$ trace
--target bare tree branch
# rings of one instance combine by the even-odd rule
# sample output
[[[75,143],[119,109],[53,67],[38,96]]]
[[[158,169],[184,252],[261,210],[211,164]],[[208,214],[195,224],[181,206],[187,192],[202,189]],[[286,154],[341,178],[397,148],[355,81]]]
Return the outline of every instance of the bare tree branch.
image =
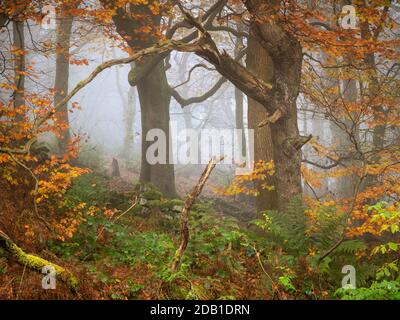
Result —
[[[181,106],[182,107],[197,103],[200,103],[206,100],[215,94],[220,88],[227,80],[226,78],[221,77],[217,82],[210,90],[199,96],[193,97],[186,99],[181,96],[178,92],[178,91],[170,87],[169,88],[170,93]]]
[[[178,89],[177,88],[186,84],[189,82],[190,82],[192,72],[197,68],[201,67],[210,71],[215,71],[215,69],[211,68],[204,64],[199,63],[199,64],[194,65],[189,71],[188,75],[188,79],[176,86],[172,88],[174,89]]]
[[[23,148],[19,149],[12,149],[5,147],[0,147],[0,152],[4,153],[23,154],[29,153],[30,147],[36,139],[39,128],[53,116],[61,110],[63,106],[69,102],[76,94],[91,82],[103,71],[116,65],[124,64],[128,64],[134,61],[136,61],[145,57],[162,53],[172,50],[191,52],[196,50],[200,39],[195,42],[190,44],[170,40],[164,41],[156,45],[139,51],[129,57],[118,59],[113,59],[103,63],[96,67],[96,69],[85,79],[79,82],[70,93],[55,106],[45,115],[37,120],[34,124],[32,132],[33,138],[27,142]]]

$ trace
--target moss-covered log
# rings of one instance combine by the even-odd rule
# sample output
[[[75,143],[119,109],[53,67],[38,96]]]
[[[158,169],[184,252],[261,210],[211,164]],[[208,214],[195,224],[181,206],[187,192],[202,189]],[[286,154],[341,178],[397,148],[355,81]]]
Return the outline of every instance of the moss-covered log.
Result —
[[[78,286],[78,279],[74,275],[64,268],[56,264],[42,258],[25,252],[12,241],[5,233],[0,230],[0,248],[4,250],[7,258],[11,259],[24,266],[36,271],[41,272],[44,266],[50,266],[54,268],[57,278],[66,283],[72,290],[76,290]]]

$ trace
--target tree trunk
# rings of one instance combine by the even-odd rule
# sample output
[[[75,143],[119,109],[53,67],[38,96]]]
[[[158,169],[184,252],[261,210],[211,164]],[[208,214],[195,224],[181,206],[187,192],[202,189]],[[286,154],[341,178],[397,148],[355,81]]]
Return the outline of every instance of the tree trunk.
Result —
[[[347,127],[347,131],[351,132],[352,140],[349,135],[349,134],[335,124],[333,124],[331,128],[333,137],[339,143],[340,147],[340,153],[343,157],[348,154],[349,150],[353,150],[356,148],[355,144],[358,143],[359,138],[358,135],[358,129],[354,127],[351,121],[347,119],[341,119],[341,122]],[[340,199],[344,198],[348,198],[353,196],[355,184],[357,181],[355,175],[351,174],[349,175],[336,178],[336,189],[335,193],[336,197]],[[344,82],[343,96],[345,103],[351,103],[357,101],[357,90],[356,81],[352,79]],[[352,159],[348,161],[344,162],[346,166],[352,166],[354,163]]]
[[[273,160],[273,144],[271,131],[271,127],[268,125],[258,129],[258,124],[269,115],[263,105],[248,96],[248,123],[249,129],[254,129],[254,161],[256,162],[261,160],[265,161],[269,161]],[[246,64],[247,68],[262,79],[268,82],[271,82],[273,78],[273,63],[266,50],[259,44],[257,39],[251,36],[250,35],[248,42],[248,50]],[[278,199],[276,190],[270,191],[262,188],[263,181],[256,182],[256,187],[259,194],[256,198],[256,203],[257,211],[261,211],[278,208]],[[273,176],[266,183],[270,185],[277,185]]]
[[[182,59],[179,63],[177,60],[178,68],[180,85],[186,81],[185,74],[188,69],[188,60],[190,55],[187,53],[183,53]],[[183,108],[183,114],[185,125],[186,130],[192,129],[193,126],[192,121],[192,106],[188,105]],[[187,92],[188,88],[186,83],[180,86],[180,90],[182,90],[182,92]]]
[[[169,143],[170,130],[169,123],[170,117],[169,112],[169,108],[171,97],[168,88],[167,80],[163,62],[160,62],[147,77],[143,78],[137,85],[141,109],[142,135],[142,145],[141,164],[140,181],[145,182],[150,182],[155,186],[167,197],[173,198],[177,196],[175,187],[174,164],[155,164],[151,165],[146,158],[147,149],[153,142],[145,141],[148,131],[155,128],[160,129],[165,133],[167,145],[166,148],[166,159],[169,163],[170,154],[172,149]]]
[[[326,120],[320,116],[316,115],[313,119],[312,126],[312,136],[317,139],[320,144],[324,145],[329,137],[329,123],[326,123]],[[329,187],[327,178],[320,178],[320,187],[313,189],[317,196],[323,198],[329,194]],[[314,166],[313,170],[318,173],[324,172],[324,169],[319,168]],[[310,159],[313,161],[318,159]]]
[[[235,87],[234,89],[235,101],[235,128],[238,130],[242,130],[242,134],[241,137],[237,137],[241,140],[241,150],[237,150],[243,155],[246,155],[247,148],[246,143],[246,137],[244,133],[244,95],[239,89]],[[242,49],[243,45],[244,46],[242,37],[238,37],[235,46],[235,57],[237,57]],[[243,31],[242,25],[238,23],[237,31]]]
[[[134,131],[136,111],[136,88],[130,85],[127,95],[122,86],[120,82],[120,77],[119,68],[116,68],[116,82],[117,88],[123,104],[123,114],[124,134],[121,153],[122,157],[125,161],[127,169],[131,168],[132,163],[131,163],[134,153],[134,141],[135,135]],[[131,68],[135,67],[135,63],[131,63]],[[114,59],[116,57],[114,51]]]
[[[123,145],[123,154],[128,164],[132,159],[134,152],[134,140],[135,134],[134,130],[136,110],[136,93],[134,87],[130,87],[128,93],[127,103],[124,109],[124,127],[125,129]]]
[[[246,155],[247,148],[246,141],[246,137],[244,133],[244,96],[242,92],[238,89],[235,86],[235,126],[237,130],[242,130],[242,133],[240,137],[237,138],[241,139],[241,150],[238,151],[243,155]]]
[[[112,163],[112,177],[120,177],[120,172],[119,165],[117,159],[113,158]]]
[[[26,71],[25,60],[25,51],[24,22],[20,21],[13,20],[13,45],[16,52],[14,56],[15,61],[14,64],[14,70],[15,74],[14,79],[16,89],[14,93],[14,108],[19,109],[24,106],[25,102],[25,77],[24,72]],[[16,117],[16,121],[21,121],[24,117],[23,113],[18,113]]]
[[[371,68],[370,73],[367,79],[368,87],[368,99],[373,102],[379,94],[380,86],[378,75],[375,53],[367,53],[364,60],[367,65]],[[373,128],[372,133],[372,144],[371,149],[378,152],[374,155],[373,154],[371,161],[374,163],[379,163],[380,159],[379,152],[384,149],[385,144],[386,124],[386,120],[384,124],[377,125]],[[382,115],[386,116],[384,108],[379,104],[371,103],[370,108],[373,110],[374,122],[381,122],[382,118]],[[364,21],[361,26],[361,35],[363,39],[370,39],[372,36],[370,31],[370,27],[367,21]],[[367,175],[364,187],[372,186],[377,184],[379,180],[379,175]],[[376,34],[375,37],[378,38],[380,34]]]
[[[57,18],[56,37],[56,67],[55,82],[54,86],[56,91],[54,98],[54,105],[56,105],[65,98],[68,93],[69,69],[69,57],[70,41],[73,18],[64,11],[68,9],[62,9]],[[62,137],[58,141],[59,149],[61,153],[65,153],[68,142],[70,138],[68,112],[68,104],[65,104],[62,108],[59,114],[59,119],[63,126],[66,126],[62,133]]]
[[[275,168],[274,183],[276,195],[276,202],[271,202],[280,210],[284,210],[291,199],[302,193],[301,182],[301,155],[300,151],[303,145],[297,126],[297,106],[296,102],[299,92],[302,62],[303,57],[301,45],[293,35],[286,31],[277,23],[272,23],[268,21],[274,6],[279,5],[279,1],[247,0],[245,4],[250,13],[256,17],[251,22],[250,34],[256,38],[252,41],[258,42],[267,52],[271,60],[254,66],[259,72],[261,64],[268,69],[268,75],[272,78],[273,90],[269,105],[263,107],[278,111],[280,116],[271,120],[268,125],[270,129],[263,134],[264,141],[255,142],[255,150],[263,148],[268,151],[267,157],[273,157]],[[253,48],[249,48],[248,54],[254,54]],[[261,134],[256,131],[255,138]],[[272,153],[271,151],[269,143],[272,143]],[[258,118],[258,121],[263,121],[263,118]],[[253,117],[253,126],[255,121]]]
[[[152,183],[155,186],[167,197],[177,197],[175,185],[174,164],[150,164],[146,158],[147,148],[153,143],[146,141],[147,132],[152,129],[161,129],[166,136],[167,150],[167,163],[169,163],[170,148],[169,141],[170,136],[169,119],[169,108],[171,97],[167,81],[164,65],[164,61],[159,62],[155,67],[150,69],[139,81],[135,81],[135,75],[140,74],[140,70],[146,70],[146,67],[153,64],[151,58],[138,63],[131,71],[128,78],[131,85],[137,85],[141,111],[141,118],[142,132],[141,139],[142,145],[140,181]],[[161,13],[155,16],[148,3],[147,5],[131,5],[128,9],[128,15],[124,8],[117,8],[113,19],[118,33],[127,40],[128,45],[135,51],[139,49],[144,49],[157,43],[159,39],[154,35],[150,34],[145,38],[139,38],[134,31],[144,26],[158,28],[162,18]],[[105,7],[113,7],[113,2],[109,0],[100,0]],[[150,4],[155,1],[149,1]]]

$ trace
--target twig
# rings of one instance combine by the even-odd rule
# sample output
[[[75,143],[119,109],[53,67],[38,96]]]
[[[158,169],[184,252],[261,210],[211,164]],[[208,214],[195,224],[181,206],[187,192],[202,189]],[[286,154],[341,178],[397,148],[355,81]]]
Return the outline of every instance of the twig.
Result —
[[[200,63],[195,65],[189,70],[187,80],[186,80],[178,85],[177,85],[171,88],[174,89],[176,89],[190,82],[192,73],[195,69],[201,67],[207,70],[211,71],[215,71],[215,69],[213,68],[211,68],[204,64]]]
[[[170,52],[170,51],[175,50],[183,52],[193,52],[198,48],[200,37],[197,41],[190,43],[185,43],[181,41],[169,40],[162,41],[154,46],[141,50],[128,57],[119,59],[113,59],[105,62],[97,66],[93,72],[88,77],[81,81],[67,94],[65,98],[57,104],[42,117],[35,122],[32,130],[33,138],[26,143],[26,145],[19,149],[12,149],[0,146],[0,152],[3,153],[24,154],[29,153],[29,149],[35,140],[41,126],[57,113],[61,111],[64,106],[80,91],[90,83],[102,72],[107,69],[117,65],[130,63],[147,57]]]
[[[26,269],[27,264],[25,263],[23,271],[20,282],[19,287],[16,298],[17,301],[22,288],[22,284],[24,276]]]
[[[275,292],[277,287],[271,276],[269,274],[265,269],[262,262],[260,257],[260,253],[257,250],[255,246],[255,244],[254,243],[252,247],[256,254],[256,256],[258,260],[260,266],[262,270],[267,276],[271,282],[272,286],[273,295],[275,295]],[[278,293],[279,295],[279,290]]]
[[[112,222],[110,218],[110,222],[116,223],[115,222],[118,220],[124,215],[132,209],[137,205],[137,197],[135,197],[134,203],[127,209],[118,216],[117,216]],[[99,233],[96,237],[96,242],[105,230],[105,226],[103,226]]]

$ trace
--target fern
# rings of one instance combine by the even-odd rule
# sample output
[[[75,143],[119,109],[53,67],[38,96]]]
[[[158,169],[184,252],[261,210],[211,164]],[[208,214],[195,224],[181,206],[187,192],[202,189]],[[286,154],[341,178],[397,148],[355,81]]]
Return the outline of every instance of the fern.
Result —
[[[359,240],[348,240],[343,242],[342,242],[336,250],[336,254],[337,253],[354,254],[360,251],[366,250],[367,248],[366,244],[363,241]]]
[[[267,222],[264,226],[264,230],[267,231],[269,237],[272,242],[282,247],[288,254],[303,255],[307,254],[307,238],[306,234],[308,217],[304,213],[306,208],[300,198],[296,198],[290,202],[285,212],[272,211],[272,210],[264,212],[264,216]]]
[[[321,278],[328,287],[335,291],[341,284],[342,275],[341,271],[343,266],[347,264],[357,265],[357,285],[366,285],[370,282],[376,269],[374,265],[358,261],[355,254],[368,248],[362,240],[348,240],[341,243],[332,254],[321,262],[319,258],[341,238],[346,224],[346,215],[337,213],[335,206],[322,206],[312,219],[306,212],[307,208],[300,198],[295,198],[289,204],[285,212],[271,211],[264,212],[264,220],[259,220],[255,223],[266,232],[267,250],[270,263],[277,270],[281,270],[284,276],[290,276],[295,275],[303,289],[312,288],[321,284]],[[313,275],[308,271],[313,269]]]
[[[310,239],[314,247],[318,249],[318,251],[325,251],[333,246],[338,240],[341,236],[345,225],[345,219],[344,215],[340,215],[336,214],[335,207],[322,207],[318,213],[318,219],[315,221],[313,221],[313,226],[316,231],[311,234]]]

